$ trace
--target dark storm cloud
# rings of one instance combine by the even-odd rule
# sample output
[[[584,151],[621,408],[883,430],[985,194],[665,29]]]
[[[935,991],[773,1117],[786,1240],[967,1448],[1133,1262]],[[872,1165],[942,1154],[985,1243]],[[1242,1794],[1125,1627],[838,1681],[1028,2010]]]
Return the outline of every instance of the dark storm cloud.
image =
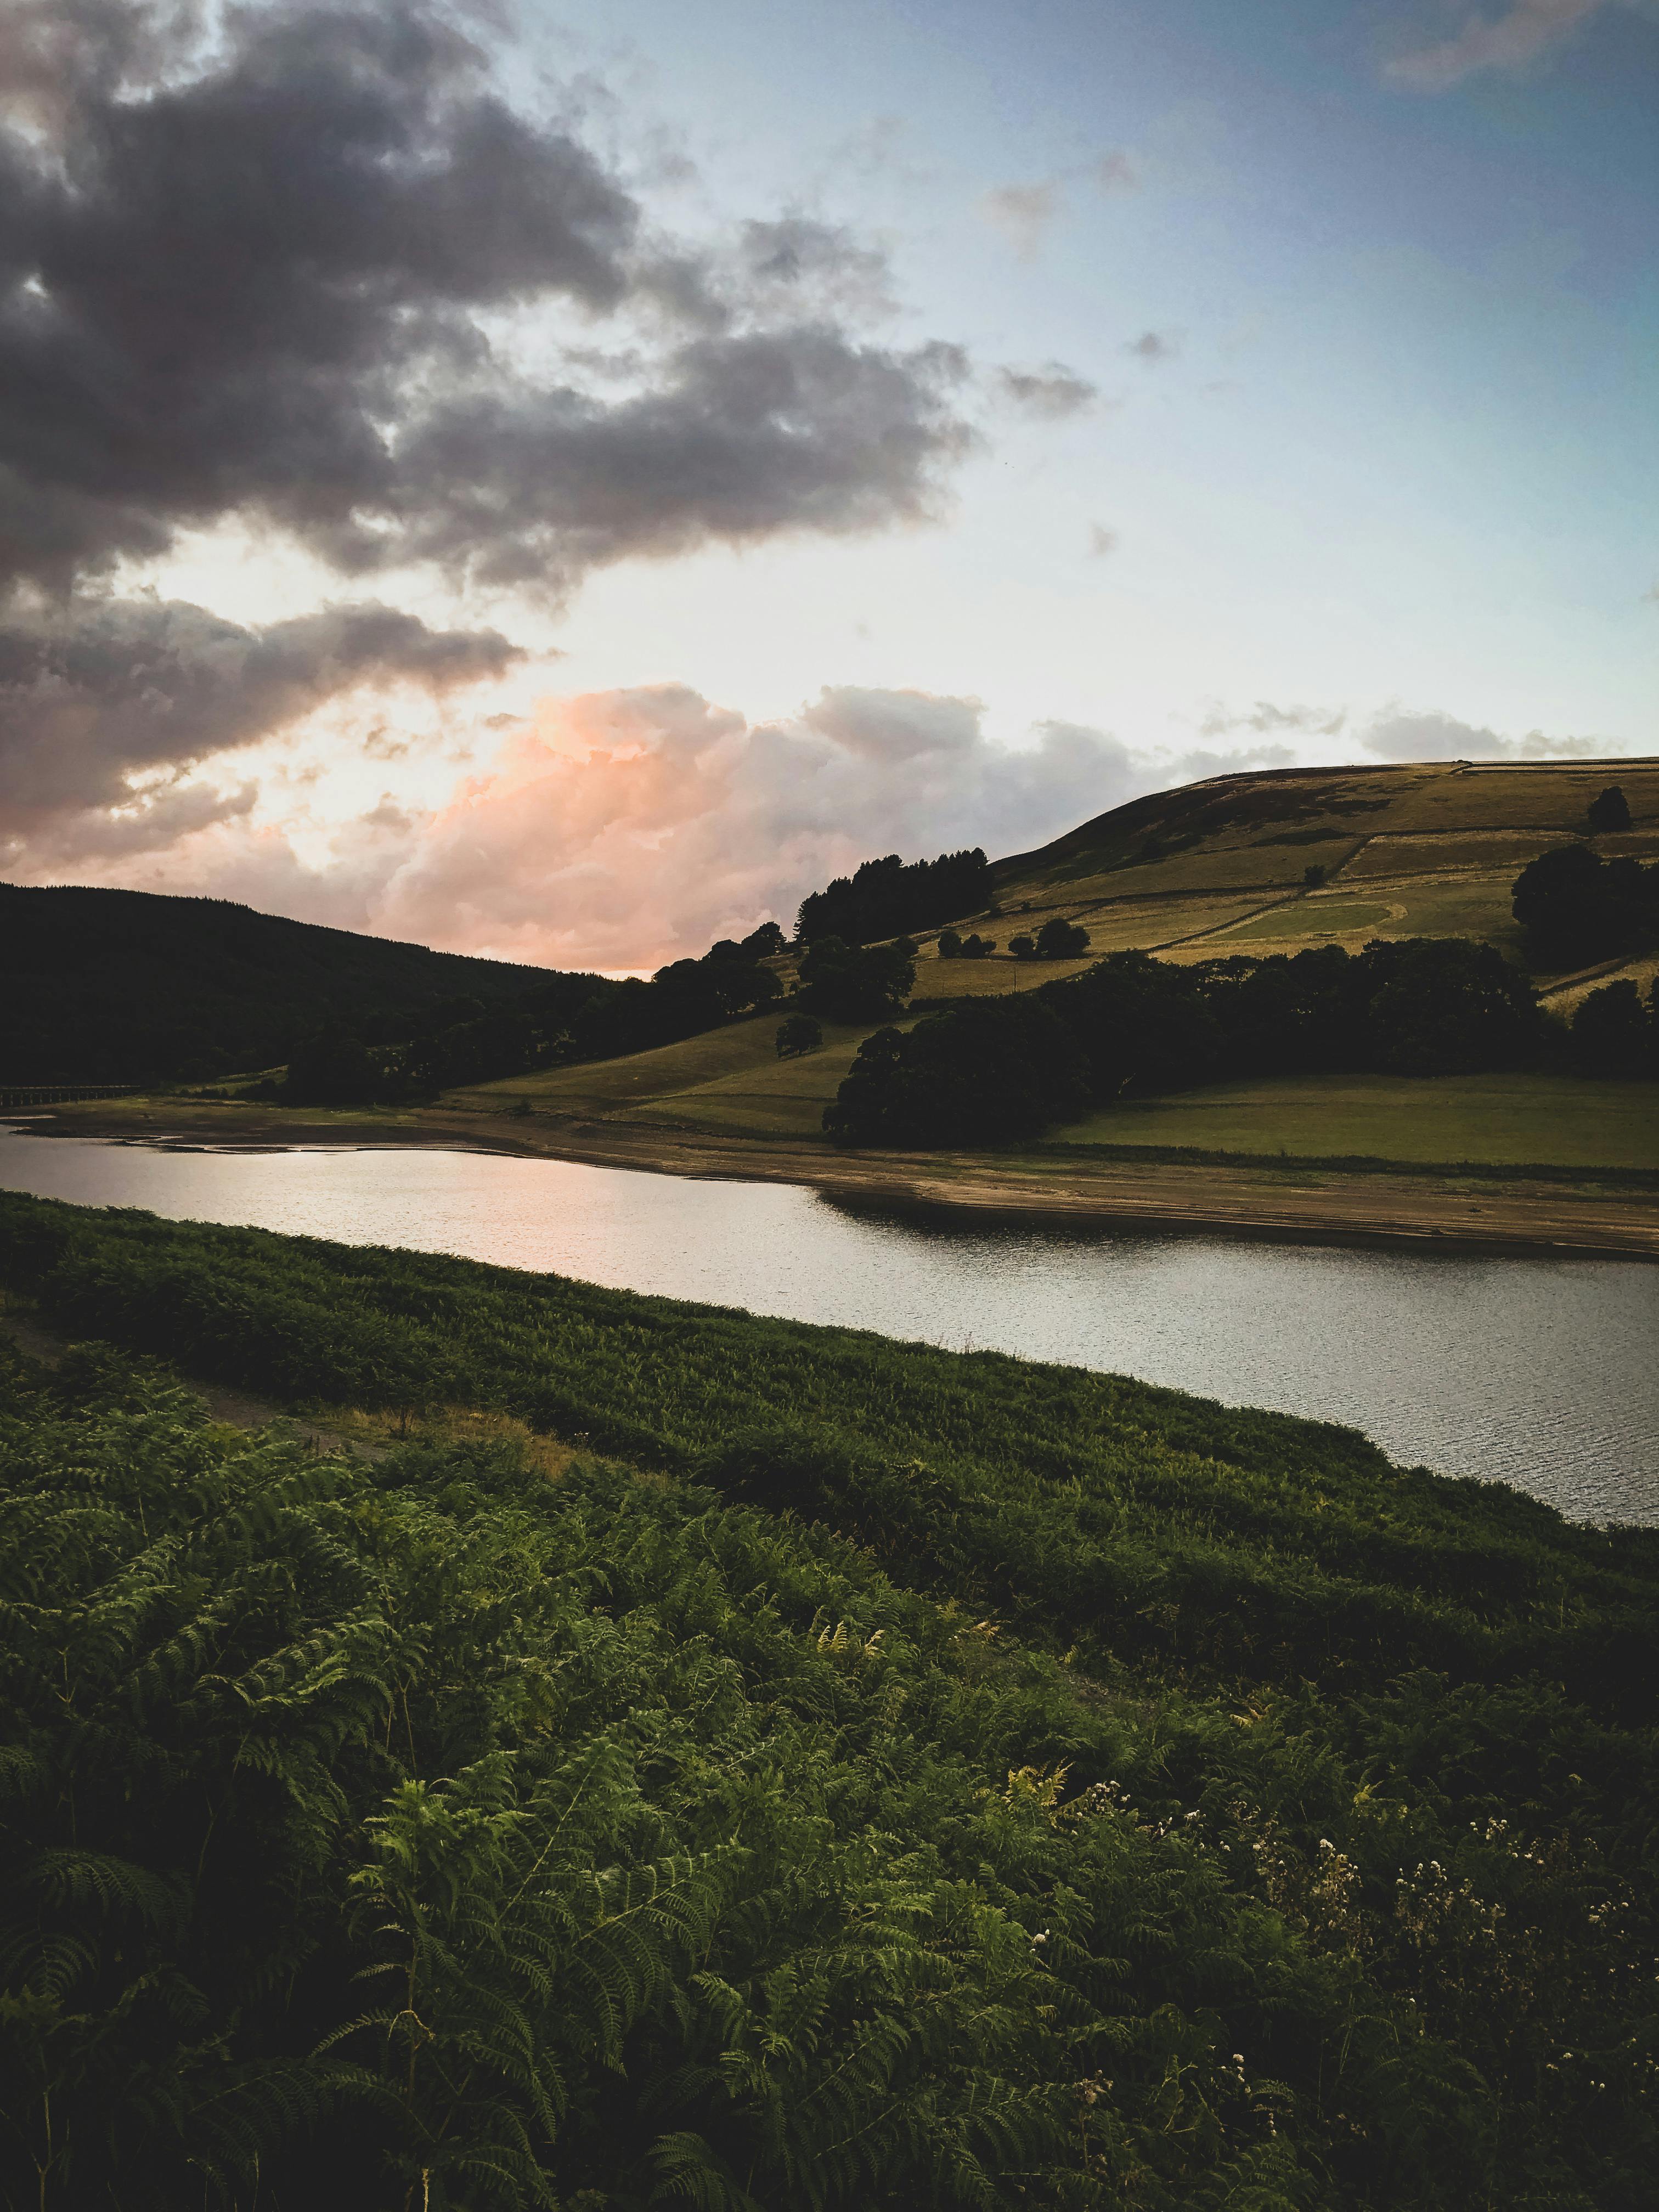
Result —
[[[421,558],[489,579],[545,580],[555,594],[599,562],[798,529],[848,532],[925,514],[968,435],[949,404],[965,364],[951,348],[895,351],[854,337],[847,316],[879,289],[879,259],[835,231],[801,221],[754,226],[725,261],[664,245],[570,120],[520,113],[494,85],[488,57],[455,17],[412,0],[321,9],[275,5],[233,12],[208,46],[189,11],[103,0],[13,7],[0,33],[0,91],[12,118],[0,134],[0,576],[58,585],[126,556],[159,554],[178,528],[234,514],[283,526],[349,573]],[[636,366],[623,392],[560,362],[559,324],[611,322]],[[504,345],[502,318],[533,319]]]
[[[411,683],[435,693],[501,672],[519,653],[495,631],[434,631],[412,616],[378,605],[331,607],[258,629],[246,628],[188,604],[138,599],[83,603],[35,617],[0,622],[0,785],[4,793],[3,817],[15,823],[43,819],[58,810],[125,805],[131,797],[128,779],[155,769],[180,770],[207,756],[253,743],[338,694],[364,684]]]

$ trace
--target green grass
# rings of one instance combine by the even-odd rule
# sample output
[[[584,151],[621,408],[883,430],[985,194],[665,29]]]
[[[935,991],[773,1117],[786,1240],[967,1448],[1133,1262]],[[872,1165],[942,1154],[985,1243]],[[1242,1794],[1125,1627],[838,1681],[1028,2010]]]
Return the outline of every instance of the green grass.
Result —
[[[579,1116],[679,1121],[744,1133],[817,1130],[824,1105],[832,1098],[871,1024],[823,1024],[824,1043],[819,1052],[780,1061],[774,1043],[781,1015],[774,1012],[651,1050],[611,1060],[516,1076],[449,1093],[445,1103],[499,1111],[525,1101],[535,1110]]]
[[[1299,945],[1364,933],[1370,934],[1387,933],[1393,918],[1389,906],[1372,900],[1358,901],[1348,897],[1309,896],[1244,922],[1206,942],[1205,957],[1225,957],[1231,950],[1265,945],[1279,951],[1291,942]]]
[[[1262,1078],[1107,1108],[1054,1133],[1066,1144],[1141,1145],[1238,1153],[1316,1158],[1366,1157],[1403,1162],[1556,1165],[1568,1167],[1659,1170],[1659,1123],[1651,1085],[1523,1073],[1492,1073],[1476,1076],[1413,1078],[1353,1074]]]

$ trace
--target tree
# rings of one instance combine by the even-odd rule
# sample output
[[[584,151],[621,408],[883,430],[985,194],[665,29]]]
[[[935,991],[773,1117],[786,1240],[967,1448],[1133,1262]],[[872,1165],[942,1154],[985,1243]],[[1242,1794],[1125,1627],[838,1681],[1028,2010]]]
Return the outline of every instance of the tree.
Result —
[[[1524,868],[1513,886],[1513,915],[1528,932],[1529,950],[1537,966],[1559,969],[1577,966],[1623,951],[1639,950],[1659,940],[1659,862],[1645,867],[1632,857],[1604,860],[1586,845],[1576,844],[1547,851]]]
[[[1327,878],[1327,869],[1323,864],[1311,864],[1305,868],[1303,879],[1305,887],[1311,889],[1323,886]]]
[[[1053,917],[1042,924],[1036,934],[1035,946],[1036,956],[1042,958],[1067,958],[1078,957],[1089,947],[1090,937],[1085,930],[1060,917]]]
[[[809,895],[799,908],[796,935],[804,943],[834,935],[852,945],[876,942],[902,931],[925,929],[950,918],[983,911],[990,900],[991,870],[983,850],[975,848],[906,865],[896,854],[863,863],[851,878],[836,878],[823,891]]]
[[[824,1128],[838,1144],[926,1147],[946,1145],[996,1145],[1030,1139],[1052,1123],[1074,1118],[1086,1103],[1075,1042],[1054,1011],[1028,995],[965,1001],[919,1023],[908,1036],[889,1027],[867,1038],[824,1118]]]
[[[338,1024],[330,1023],[295,1045],[280,1091],[284,1104],[332,1106],[371,1103],[384,1083],[384,1070],[359,1040]]]
[[[1590,1076],[1632,1078],[1659,1074],[1659,1036],[1642,1005],[1636,983],[1623,978],[1589,994],[1577,1007],[1571,1029],[1571,1058],[1577,1072]]]
[[[955,929],[947,927],[940,933],[938,941],[938,955],[940,959],[953,959],[963,957],[963,939]]]
[[[740,941],[740,949],[752,958],[758,960],[781,956],[787,949],[787,941],[783,930],[776,921],[769,920]]]
[[[854,947],[831,935],[811,942],[800,962],[800,975],[814,1011],[836,1020],[879,1019],[900,1010],[914,985],[915,946],[902,938],[890,945]]]
[[[1614,832],[1630,830],[1632,816],[1621,787],[1613,786],[1604,789],[1587,807],[1587,817],[1591,831],[1597,833]]]
[[[787,1017],[776,1030],[775,1047],[777,1058],[805,1054],[820,1048],[823,1042],[821,1024],[813,1016],[796,1012]]]
[[[1187,1086],[1219,1071],[1224,1045],[1223,1031],[1192,972],[1168,966],[1138,951],[1114,953],[1080,975],[1045,984],[1036,995],[1057,1013],[1077,1042],[1079,1062],[1090,1097],[1108,1103],[1130,1088],[1154,1091]]]
[[[1010,953],[1018,960],[1029,960],[1036,956],[1036,943],[1030,933],[1022,933],[1010,937],[1008,947]]]
[[[1526,978],[1492,947],[1461,939],[1418,939],[1370,945],[1358,965],[1375,988],[1366,1009],[1370,1064],[1409,1074],[1465,1073],[1526,1063],[1538,1048],[1540,1017]]]

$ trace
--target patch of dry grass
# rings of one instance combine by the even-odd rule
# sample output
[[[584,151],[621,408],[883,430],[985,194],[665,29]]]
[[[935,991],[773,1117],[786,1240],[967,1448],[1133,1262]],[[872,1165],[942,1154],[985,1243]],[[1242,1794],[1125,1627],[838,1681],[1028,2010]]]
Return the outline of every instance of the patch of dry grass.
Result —
[[[462,1406],[441,1407],[417,1413],[330,1405],[315,1407],[311,1417],[347,1443],[382,1449],[393,1443],[412,1441],[448,1448],[470,1445],[510,1446],[519,1454],[520,1462],[556,1480],[580,1454],[574,1447],[539,1433],[514,1415],[492,1409]]]

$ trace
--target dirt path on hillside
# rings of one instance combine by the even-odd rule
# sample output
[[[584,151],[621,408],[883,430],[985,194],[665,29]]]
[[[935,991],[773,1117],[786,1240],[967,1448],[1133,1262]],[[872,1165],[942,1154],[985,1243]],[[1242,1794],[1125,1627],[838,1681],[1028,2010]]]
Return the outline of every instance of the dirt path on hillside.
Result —
[[[281,1407],[245,1392],[195,1376],[179,1375],[181,1383],[205,1402],[214,1420],[242,1428],[258,1429],[278,1422],[285,1434],[311,1445],[313,1449],[324,1455],[349,1454],[376,1459],[383,1455],[380,1447],[347,1439],[331,1430],[284,1412]],[[27,1356],[49,1366],[57,1367],[69,1346],[66,1339],[14,1312],[0,1311],[0,1333]]]
[[[1492,1250],[1561,1256],[1616,1255],[1659,1261],[1659,1188],[1559,1177],[1519,1178],[1324,1168],[1295,1161],[1223,1164],[1084,1158],[1058,1152],[1018,1155],[841,1153],[807,1139],[725,1137],[664,1121],[622,1123],[539,1112],[524,1117],[436,1108],[371,1120],[267,1109],[157,1106],[145,1121],[91,1104],[28,1119],[38,1133],[217,1149],[438,1147],[551,1158],[702,1178],[781,1182],[813,1188],[840,1204],[902,1207],[1143,1233],[1217,1234],[1285,1241]]]

